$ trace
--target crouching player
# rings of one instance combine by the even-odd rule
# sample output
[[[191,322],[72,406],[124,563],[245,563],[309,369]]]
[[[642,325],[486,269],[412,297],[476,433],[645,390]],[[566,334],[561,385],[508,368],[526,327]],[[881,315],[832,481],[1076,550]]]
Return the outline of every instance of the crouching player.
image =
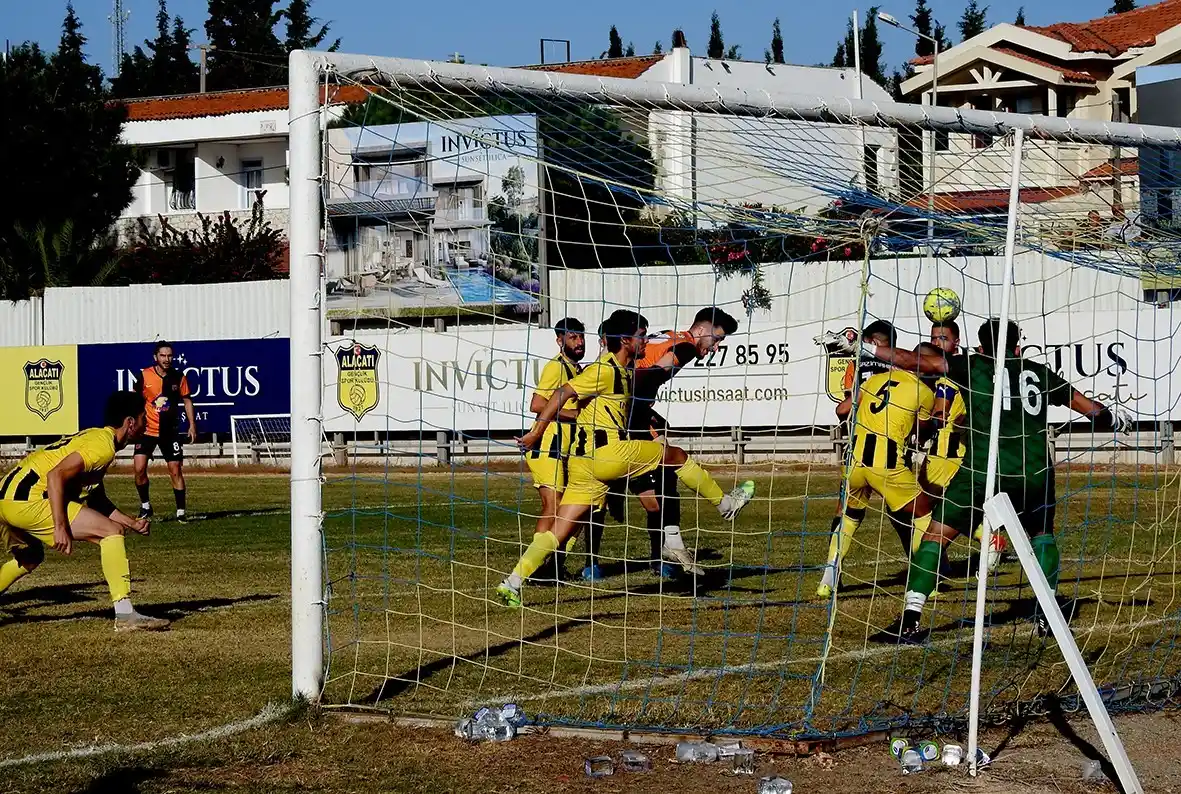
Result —
[[[136,613],[130,599],[130,574],[123,533],[129,529],[147,536],[150,523],[145,519],[134,520],[117,509],[106,496],[102,480],[117,451],[134,442],[145,430],[145,407],[142,398],[134,392],[115,392],[107,401],[103,427],[84,430],[30,453],[0,479],[0,520],[6,528],[0,531],[7,534],[4,545],[10,546],[13,557],[0,567],[0,594],[44,560],[44,547],[48,544],[63,554],[71,554],[74,541],[87,541],[99,545],[101,565],[114,608],[116,631],[159,630],[168,627],[169,621]]]
[[[627,425],[632,389],[633,363],[643,357],[645,350],[647,321],[636,312],[617,311],[608,319],[606,329],[608,352],[554,392],[531,431],[518,441],[525,451],[535,447],[568,400],[588,401],[578,414],[575,441],[569,463],[569,478],[551,531],[536,534],[510,575],[496,589],[497,597],[510,607],[521,606],[521,584],[576,532],[588,513],[604,504],[610,482],[651,472],[662,466],[672,467],[680,481],[716,506],[724,520],[732,520],[753,497],[754,485],[748,481],[726,495],[708,473],[680,448],[655,441],[628,440]],[[693,565],[692,555],[685,549],[676,561],[688,567]]]

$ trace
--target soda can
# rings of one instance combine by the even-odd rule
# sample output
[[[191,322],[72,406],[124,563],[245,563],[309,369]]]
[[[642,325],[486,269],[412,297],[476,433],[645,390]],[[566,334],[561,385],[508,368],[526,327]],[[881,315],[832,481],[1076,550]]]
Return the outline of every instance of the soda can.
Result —
[[[962,763],[964,756],[964,751],[961,746],[954,744],[945,744],[942,750],[942,763],[946,766],[957,766]]]
[[[911,747],[908,738],[893,738],[890,745],[890,754],[896,759],[901,759],[902,754]]]
[[[929,763],[934,761],[939,758],[940,754],[938,745],[930,741],[921,741],[918,746],[917,749],[924,762]]]

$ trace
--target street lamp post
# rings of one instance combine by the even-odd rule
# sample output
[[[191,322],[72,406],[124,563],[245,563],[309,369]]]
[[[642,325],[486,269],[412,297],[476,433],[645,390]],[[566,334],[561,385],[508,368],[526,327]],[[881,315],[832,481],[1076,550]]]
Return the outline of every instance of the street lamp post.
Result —
[[[937,107],[938,73],[938,57],[940,53],[940,43],[938,39],[902,25],[894,16],[885,12],[878,12],[878,18],[881,22],[932,42],[933,46],[931,101],[933,107]],[[935,154],[937,146],[936,132],[932,131],[928,156],[929,183],[928,192],[928,245],[933,251],[934,245],[934,201],[935,179]]]

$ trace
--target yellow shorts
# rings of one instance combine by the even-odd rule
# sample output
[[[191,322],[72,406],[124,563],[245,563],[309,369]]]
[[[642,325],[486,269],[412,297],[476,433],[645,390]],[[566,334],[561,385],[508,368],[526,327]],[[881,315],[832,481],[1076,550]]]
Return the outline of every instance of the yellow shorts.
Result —
[[[532,476],[534,487],[539,488],[545,487],[550,488],[559,493],[564,492],[566,485],[566,462],[562,459],[543,454],[535,458],[530,454],[525,457]]]
[[[904,467],[890,469],[865,467],[857,462],[846,474],[847,506],[854,509],[866,509],[873,492],[880,494],[890,511],[896,511],[907,505],[917,497],[921,491],[916,475],[911,469]]]
[[[637,440],[618,440],[594,449],[589,456],[572,456],[569,461],[568,483],[561,504],[588,505],[598,508],[604,505],[608,491],[608,482],[649,473],[661,465],[665,451],[665,445],[657,441]]]
[[[36,499],[27,501],[0,500],[0,521],[18,531],[17,535],[23,533],[49,545],[53,545],[53,517],[48,499]],[[81,502],[71,501],[67,503],[67,514],[70,521],[74,521],[84,506]]]
[[[920,481],[941,490],[945,489],[959,470],[963,462],[962,458],[947,458],[928,455],[924,464]]]

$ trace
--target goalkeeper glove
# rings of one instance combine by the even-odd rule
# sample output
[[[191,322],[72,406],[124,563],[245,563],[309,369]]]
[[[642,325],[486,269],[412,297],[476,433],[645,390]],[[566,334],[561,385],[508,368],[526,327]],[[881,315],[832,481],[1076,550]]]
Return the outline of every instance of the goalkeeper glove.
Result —
[[[1100,412],[1093,417],[1093,424],[1099,429],[1111,429],[1118,434],[1127,434],[1133,429],[1134,421],[1131,413],[1121,406],[1116,405],[1111,407],[1103,407]]]
[[[831,353],[846,355],[851,354],[858,349],[856,332],[843,332],[826,332],[814,337],[815,343],[826,348]]]

